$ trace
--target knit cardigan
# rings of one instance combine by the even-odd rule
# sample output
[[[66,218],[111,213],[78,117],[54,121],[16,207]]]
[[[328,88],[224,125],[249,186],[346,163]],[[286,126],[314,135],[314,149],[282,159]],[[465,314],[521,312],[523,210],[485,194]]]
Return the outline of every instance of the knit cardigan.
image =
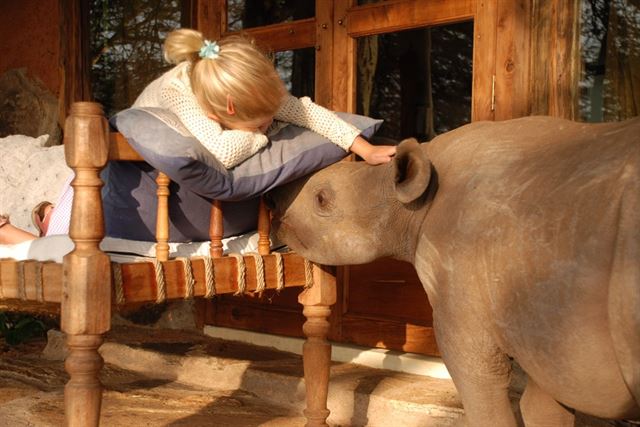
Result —
[[[132,107],[155,107],[164,108],[174,113],[190,133],[228,169],[245,160],[268,144],[268,137],[259,132],[224,129],[219,123],[209,117],[199,104],[191,88],[189,75],[190,63],[184,62],[177,65],[149,84],[138,97]],[[314,103],[308,97],[298,98],[287,94],[275,116],[275,120],[307,128],[327,138],[335,144],[347,151],[360,132],[357,128],[345,122],[332,112]]]

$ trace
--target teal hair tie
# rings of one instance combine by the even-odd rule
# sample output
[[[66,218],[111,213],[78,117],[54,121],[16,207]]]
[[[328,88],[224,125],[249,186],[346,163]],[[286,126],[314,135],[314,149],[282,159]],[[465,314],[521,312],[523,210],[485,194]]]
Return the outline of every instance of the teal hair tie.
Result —
[[[205,40],[204,43],[199,52],[199,57],[205,59],[215,59],[219,56],[220,48],[217,42],[213,41]]]

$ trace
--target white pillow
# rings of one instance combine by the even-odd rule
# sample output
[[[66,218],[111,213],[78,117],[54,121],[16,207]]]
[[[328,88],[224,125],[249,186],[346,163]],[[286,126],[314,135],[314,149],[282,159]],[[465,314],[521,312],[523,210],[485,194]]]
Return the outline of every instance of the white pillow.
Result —
[[[37,231],[31,221],[31,211],[39,202],[47,200],[55,203],[62,189],[62,185],[72,172],[65,163],[63,146],[43,147],[50,136],[44,135],[37,138],[21,135],[11,135],[0,140],[0,214],[10,214],[11,224],[34,233]]]

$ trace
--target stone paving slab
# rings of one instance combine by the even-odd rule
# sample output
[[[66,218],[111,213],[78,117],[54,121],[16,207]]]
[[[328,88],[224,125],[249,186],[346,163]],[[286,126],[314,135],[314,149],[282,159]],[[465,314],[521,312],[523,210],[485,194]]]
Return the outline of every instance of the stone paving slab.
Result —
[[[172,380],[151,377],[107,363],[102,373],[101,379],[105,387],[102,410],[101,425],[117,427],[154,426],[299,426],[304,425],[304,418],[297,411],[268,402],[249,392],[233,389],[197,387]],[[40,355],[45,343],[33,343],[1,353],[0,358],[0,427],[55,427],[63,425],[63,388],[68,377],[60,360],[48,360]]]
[[[101,426],[126,427],[149,426],[303,426],[304,391],[301,356],[266,348],[212,338],[193,331],[160,330],[144,328],[118,327],[109,333],[101,350],[105,363],[101,379],[105,387]],[[462,406],[451,381],[370,368],[352,364],[336,363],[332,365],[328,407],[333,411],[328,421],[335,426],[407,426],[446,427],[462,425]],[[63,426],[63,387],[67,380],[62,361],[65,353],[62,333],[51,332],[48,346],[42,341],[11,348],[0,342],[0,427]],[[601,427],[615,424],[580,416],[576,427]],[[524,383],[521,375],[515,375],[512,393],[514,409]]]

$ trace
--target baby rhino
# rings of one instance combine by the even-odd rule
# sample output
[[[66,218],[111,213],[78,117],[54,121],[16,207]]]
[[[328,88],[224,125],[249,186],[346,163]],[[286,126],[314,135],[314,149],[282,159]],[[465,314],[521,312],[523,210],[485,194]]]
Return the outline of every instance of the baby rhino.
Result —
[[[572,426],[575,410],[602,418],[640,419],[640,118],[612,124],[581,124],[553,118],[534,117],[502,122],[477,122],[442,135],[425,145],[409,139],[401,143],[393,163],[373,167],[360,162],[341,162],[271,193],[277,236],[302,255],[318,263],[333,265],[366,263],[380,257],[390,256],[413,263],[433,307],[434,326],[441,354],[462,399],[469,426],[516,426],[508,395],[511,356],[528,374],[528,382],[520,403],[526,426]]]

